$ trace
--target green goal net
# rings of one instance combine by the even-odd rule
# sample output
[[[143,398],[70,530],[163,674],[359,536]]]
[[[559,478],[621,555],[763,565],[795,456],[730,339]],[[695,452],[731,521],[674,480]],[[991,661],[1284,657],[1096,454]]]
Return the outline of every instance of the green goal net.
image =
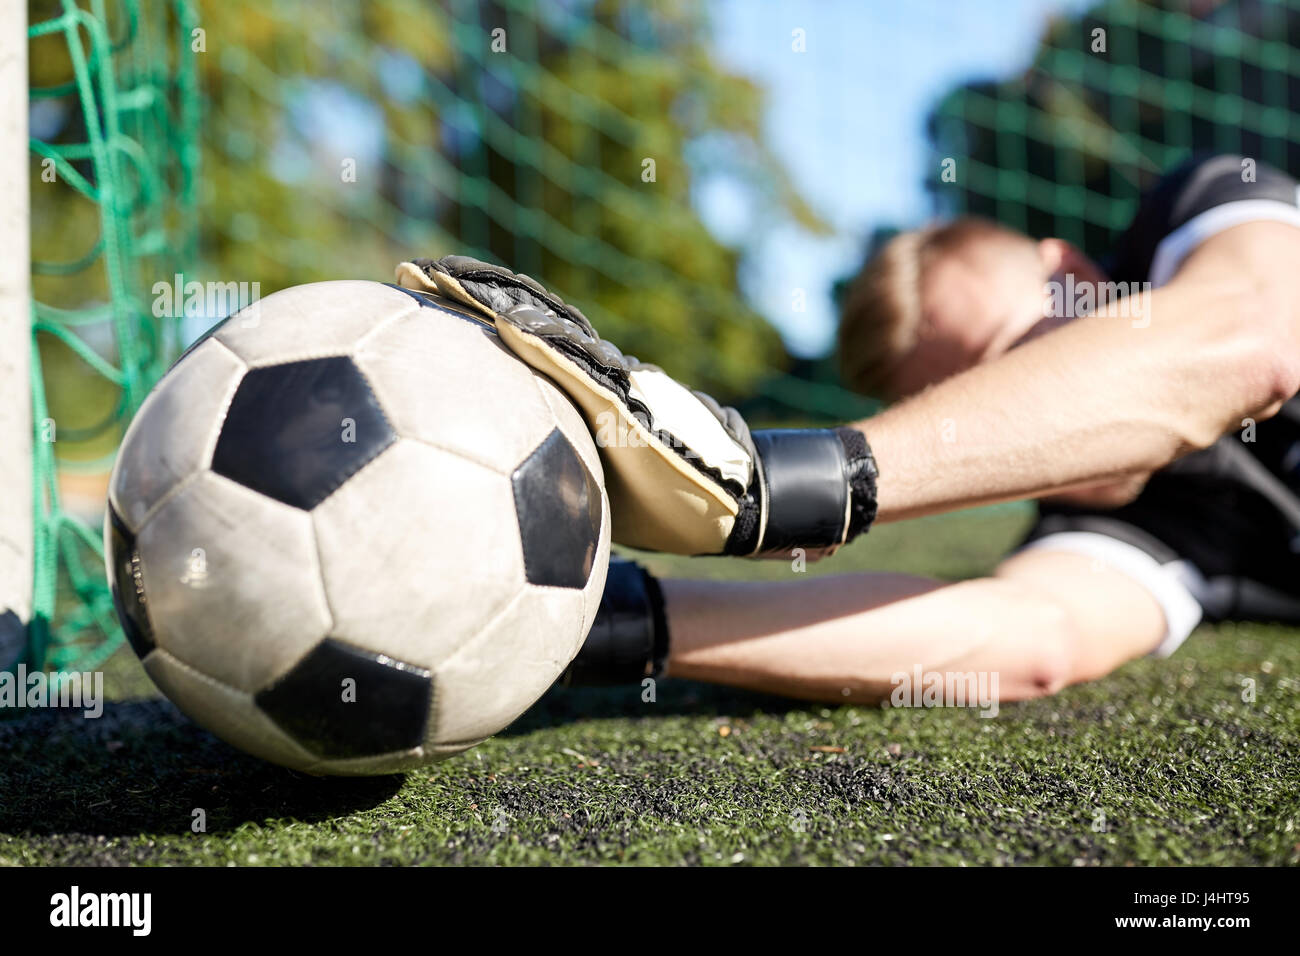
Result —
[[[196,253],[196,179],[199,100],[191,34],[198,17],[192,4],[159,0],[33,2],[28,9],[28,99],[30,210],[30,318],[33,497],[33,577],[27,654],[30,664],[58,670],[91,669],[113,651],[121,638],[104,581],[101,535],[97,522],[113,454],[127,421],[174,353],[178,334],[176,318],[155,315],[150,291],[156,279],[183,271]]]
[[[1059,236],[1088,249],[1104,249],[1128,223],[1141,193],[1163,172],[1195,151],[1234,152],[1300,174],[1300,3],[1295,0],[1107,0],[1078,17],[1058,19],[1049,30],[1030,67],[1015,78],[966,85],[946,96],[929,119],[937,159],[931,185],[944,212],[981,214],[1037,236]],[[955,160],[956,182],[945,182],[937,170],[946,157]]]

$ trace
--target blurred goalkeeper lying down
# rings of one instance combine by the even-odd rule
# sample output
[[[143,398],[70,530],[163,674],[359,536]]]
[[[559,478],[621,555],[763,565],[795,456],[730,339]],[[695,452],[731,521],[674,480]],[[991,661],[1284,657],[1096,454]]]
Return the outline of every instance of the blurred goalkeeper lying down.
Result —
[[[401,284],[454,296],[490,315],[514,352],[563,386],[594,428],[606,467],[616,542],[678,552],[783,557],[827,554],[879,521],[1018,497],[1043,497],[1039,520],[1024,544],[986,578],[950,584],[900,574],[861,574],[773,583],[655,580],[631,562],[612,564],[601,613],[568,676],[575,682],[635,681],[660,673],[827,701],[875,701],[889,696],[897,672],[996,672],[1003,701],[1035,696],[1102,675],[1137,655],[1171,653],[1203,617],[1300,621],[1300,289],[1300,211],[1294,179],[1237,156],[1192,160],[1163,179],[1144,199],[1133,223],[1101,266],[1061,240],[1036,241],[989,223],[969,220],[901,235],[868,265],[850,293],[840,335],[849,381],[870,392],[904,400],[869,421],[841,429],[749,431],[738,415],[602,342],[581,313],[526,278],[466,259],[422,260],[398,267]]]

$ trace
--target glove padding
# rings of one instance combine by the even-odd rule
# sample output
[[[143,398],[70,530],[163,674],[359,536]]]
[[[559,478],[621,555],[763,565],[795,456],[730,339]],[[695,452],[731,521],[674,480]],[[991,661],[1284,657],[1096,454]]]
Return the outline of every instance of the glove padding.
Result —
[[[530,278],[468,257],[451,256],[436,260],[419,259],[401,263],[396,270],[399,286],[451,297],[490,319],[503,342],[524,362],[553,380],[575,402],[591,429],[604,463],[616,542],[638,548],[686,554],[723,554],[778,557],[802,547],[810,558],[827,554],[866,529],[875,517],[875,464],[862,432],[847,428],[832,430],[770,430],[751,433],[740,414],[704,394],[688,390],[655,366],[645,365],[600,338],[585,316]]]

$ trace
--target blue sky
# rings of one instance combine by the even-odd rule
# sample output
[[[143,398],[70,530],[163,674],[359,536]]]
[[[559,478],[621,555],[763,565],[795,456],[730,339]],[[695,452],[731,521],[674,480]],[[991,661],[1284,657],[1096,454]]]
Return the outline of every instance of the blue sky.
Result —
[[[821,238],[780,223],[749,242],[744,287],[756,307],[778,326],[792,352],[816,356],[830,347],[835,329],[829,294],[831,283],[860,264],[865,236],[878,224],[919,224],[932,214],[923,185],[929,159],[923,126],[928,110],[949,88],[973,78],[1001,78],[1026,68],[1051,14],[1089,8],[1088,0],[783,0],[716,0],[714,17],[716,53],[731,70],[750,77],[767,91],[766,143],[783,161],[802,194],[836,232]],[[724,183],[713,183],[696,196],[702,216],[721,237],[731,238],[744,231],[743,200]],[[792,52],[792,30],[805,30],[806,53]],[[792,289],[806,289],[806,309],[796,312]]]

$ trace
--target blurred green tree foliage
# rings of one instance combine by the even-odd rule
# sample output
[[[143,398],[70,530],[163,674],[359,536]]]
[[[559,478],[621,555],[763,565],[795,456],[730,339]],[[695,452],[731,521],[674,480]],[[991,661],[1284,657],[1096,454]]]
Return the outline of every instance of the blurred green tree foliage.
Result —
[[[200,195],[205,271],[226,281],[260,281],[262,294],[296,283],[339,277],[387,278],[401,257],[461,252],[492,259],[533,275],[578,305],[622,348],[705,387],[738,394],[787,360],[777,334],[738,293],[739,253],[712,236],[692,207],[692,191],[701,175],[725,175],[743,183],[762,222],[795,221],[816,231],[825,228],[798,197],[760,137],[761,92],[748,80],[725,72],[710,54],[710,24],[694,2],[669,0],[648,4],[606,0],[566,3],[382,0],[362,4],[269,0],[241,0],[201,6],[206,52],[198,58],[207,103]]]

